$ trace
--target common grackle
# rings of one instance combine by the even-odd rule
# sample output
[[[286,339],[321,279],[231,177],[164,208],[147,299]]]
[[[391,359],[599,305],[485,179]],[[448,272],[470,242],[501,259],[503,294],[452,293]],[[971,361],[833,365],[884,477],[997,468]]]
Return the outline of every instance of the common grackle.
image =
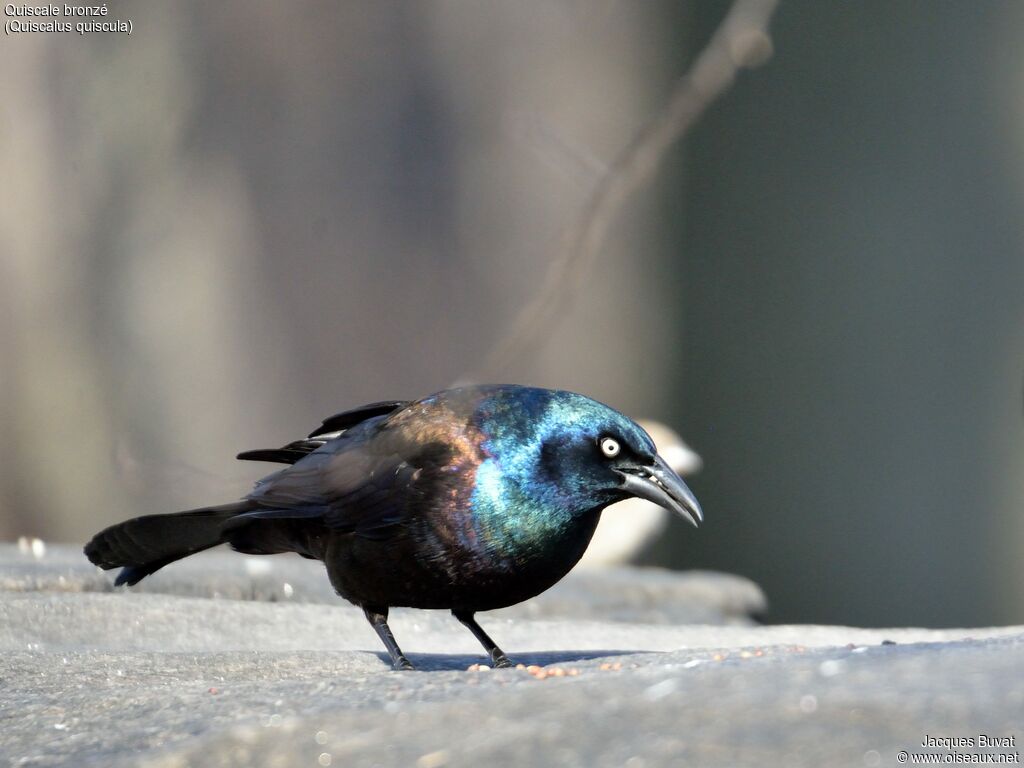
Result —
[[[308,437],[277,449],[248,451],[237,458],[291,465],[259,481],[251,493],[236,503],[175,513],[134,518],[100,531],[84,548],[89,560],[106,569],[122,567],[115,583],[132,585],[173,561],[225,542],[248,555],[291,552],[322,561],[337,593],[360,607],[385,645],[396,669],[412,669],[387,625],[389,607],[447,609],[476,636],[498,668],[511,662],[473,618],[476,612],[508,606],[533,597],[559,581],[583,555],[605,506],[631,496],[647,499],[678,513],[695,525],[703,519],[699,503],[681,479],[663,462],[647,432],[618,412],[580,394],[504,384],[447,390],[414,402],[392,401],[376,403],[330,417]]]

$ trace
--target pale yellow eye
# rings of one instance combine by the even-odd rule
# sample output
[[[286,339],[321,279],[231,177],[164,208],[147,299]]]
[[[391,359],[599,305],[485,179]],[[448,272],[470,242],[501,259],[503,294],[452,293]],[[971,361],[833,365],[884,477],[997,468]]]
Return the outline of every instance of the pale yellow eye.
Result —
[[[613,458],[619,454],[621,449],[619,443],[614,438],[608,437],[603,437],[599,442],[600,449],[605,457],[609,458]]]

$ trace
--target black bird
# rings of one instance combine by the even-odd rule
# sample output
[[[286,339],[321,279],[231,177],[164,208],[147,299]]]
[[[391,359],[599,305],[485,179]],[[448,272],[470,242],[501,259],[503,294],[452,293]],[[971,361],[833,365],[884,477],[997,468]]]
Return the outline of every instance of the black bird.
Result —
[[[475,612],[506,607],[533,597],[559,581],[582,557],[605,506],[633,495],[677,512],[694,525],[703,518],[698,502],[682,480],[663,462],[647,432],[618,412],[581,394],[503,384],[446,390],[414,402],[392,401],[376,403],[330,417],[307,438],[276,449],[245,452],[237,458],[291,465],[259,481],[251,493],[236,503],[182,512],[134,518],[101,531],[84,548],[89,560],[105,569],[123,567],[115,583],[132,585],[173,561],[225,542],[246,554],[296,553],[322,562],[337,593],[361,608],[388,650],[395,669],[412,669],[386,624],[390,606],[448,610],[478,638],[498,668],[511,663],[474,619]]]

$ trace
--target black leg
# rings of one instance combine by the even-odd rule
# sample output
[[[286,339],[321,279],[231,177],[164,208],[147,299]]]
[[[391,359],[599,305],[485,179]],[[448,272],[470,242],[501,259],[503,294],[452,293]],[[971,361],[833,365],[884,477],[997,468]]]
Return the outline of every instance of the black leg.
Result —
[[[364,606],[364,613],[367,619],[371,624],[386,647],[395,670],[412,670],[414,667],[404,655],[398,645],[387,623],[388,607],[379,608]]]
[[[474,612],[453,609],[451,614],[471,631],[487,652],[496,668],[506,668],[511,667],[512,663],[502,651],[479,625],[474,618]]]

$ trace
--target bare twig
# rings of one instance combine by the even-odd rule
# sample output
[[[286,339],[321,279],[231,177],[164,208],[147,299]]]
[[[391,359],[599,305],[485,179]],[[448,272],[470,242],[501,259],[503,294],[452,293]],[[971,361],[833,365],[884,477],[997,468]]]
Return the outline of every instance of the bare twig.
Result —
[[[609,227],[625,201],[653,175],[668,148],[684,135],[714,100],[730,87],[739,68],[757,66],[767,61],[772,51],[768,25],[778,0],[736,0],[723,21],[686,75],[678,81],[665,108],[648,122],[610,163],[606,172],[598,181],[576,220],[563,234],[542,286],[535,298],[520,311],[505,337],[495,345],[471,380],[483,380],[536,345],[550,330],[558,312],[565,309],[579,283],[588,273],[605,239]]]

